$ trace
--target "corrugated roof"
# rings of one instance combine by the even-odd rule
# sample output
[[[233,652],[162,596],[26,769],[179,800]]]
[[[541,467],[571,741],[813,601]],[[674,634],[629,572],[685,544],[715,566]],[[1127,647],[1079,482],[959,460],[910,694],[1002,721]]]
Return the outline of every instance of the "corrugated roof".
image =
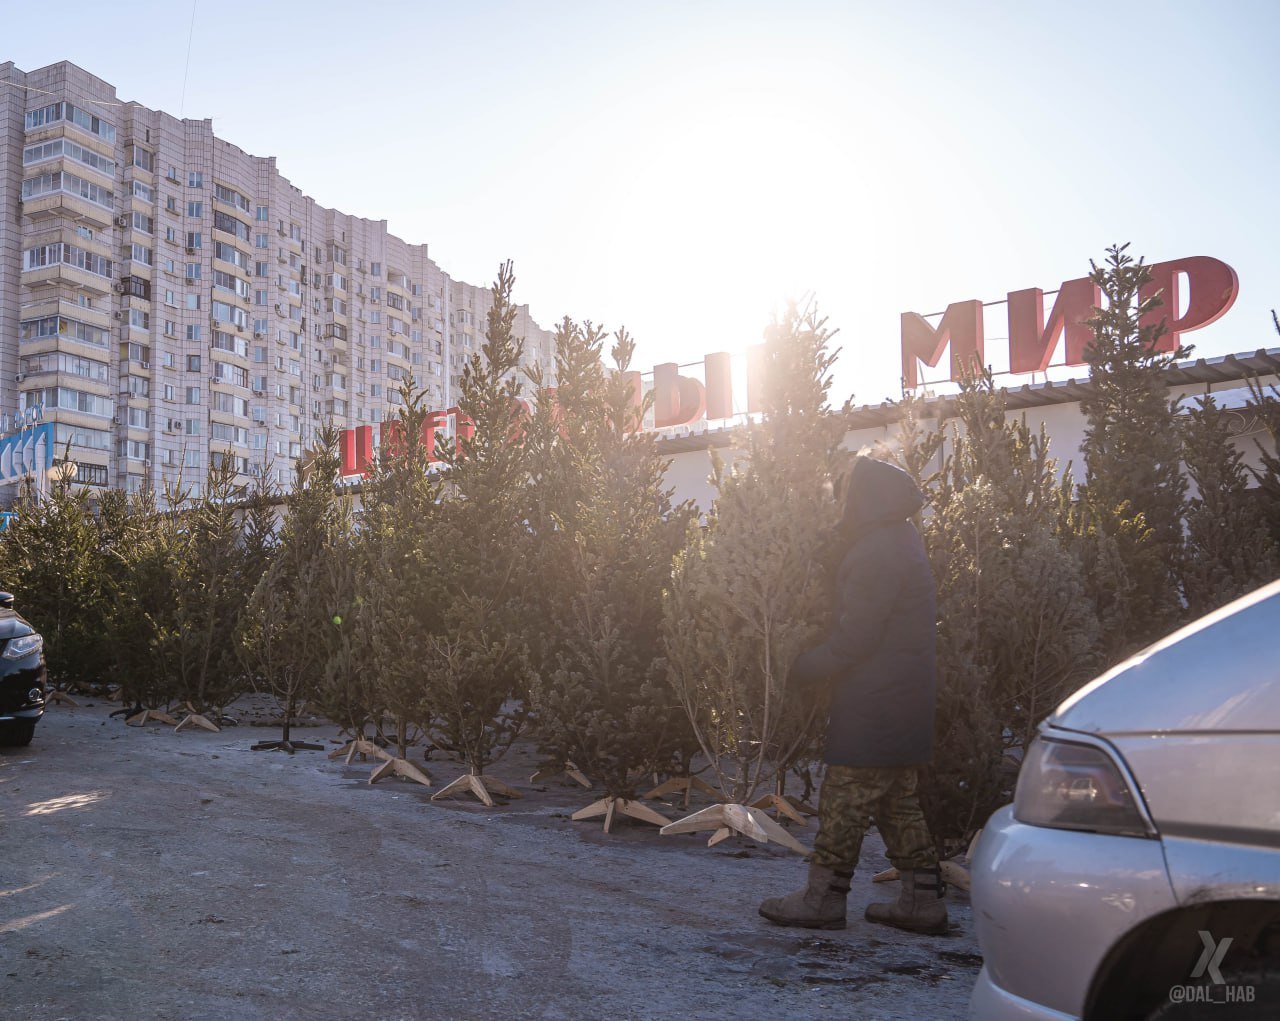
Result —
[[[1167,386],[1210,384],[1244,380],[1252,377],[1280,374],[1280,347],[1211,358],[1203,358],[1177,363],[1164,371]],[[1095,391],[1090,381],[1086,378],[1051,381],[1004,388],[1007,409],[1012,411],[1077,402]],[[672,454],[692,450],[731,446],[742,426],[731,426],[662,437],[657,444],[662,453]],[[848,414],[849,431],[888,426],[900,417],[900,405],[893,400],[855,407]],[[954,394],[931,396],[924,403],[934,416],[947,414],[946,406]]]

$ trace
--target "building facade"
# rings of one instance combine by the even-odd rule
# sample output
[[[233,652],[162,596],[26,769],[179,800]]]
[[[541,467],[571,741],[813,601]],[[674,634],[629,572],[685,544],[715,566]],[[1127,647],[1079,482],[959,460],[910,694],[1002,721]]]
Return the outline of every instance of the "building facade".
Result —
[[[68,448],[77,482],[131,489],[177,482],[196,491],[210,466],[230,459],[243,479],[262,471],[284,487],[321,423],[349,428],[395,417],[401,380],[411,373],[433,407],[450,408],[464,361],[480,350],[491,297],[489,289],[453,279],[430,257],[427,244],[411,244],[389,233],[388,225],[321,206],[280,175],[274,157],[255,157],[215,135],[210,120],[185,120],[117,98],[114,87],[66,61],[28,73],[0,62],[0,420],[0,435],[39,421],[49,425],[57,460]],[[525,365],[553,373],[553,338],[520,306],[515,333],[525,338]],[[13,482],[0,490],[0,501],[13,498]]]

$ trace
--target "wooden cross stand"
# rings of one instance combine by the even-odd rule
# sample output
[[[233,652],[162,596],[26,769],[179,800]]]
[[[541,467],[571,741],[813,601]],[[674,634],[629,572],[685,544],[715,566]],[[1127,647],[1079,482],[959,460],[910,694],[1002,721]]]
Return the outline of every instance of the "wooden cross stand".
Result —
[[[711,829],[715,831],[708,842],[708,846],[714,846],[730,836],[735,832],[763,844],[772,840],[802,855],[806,855],[810,852],[778,823],[768,816],[764,810],[739,804],[722,804],[712,806],[662,828],[661,835],[672,835]]]
[[[431,800],[435,801],[459,793],[469,791],[489,808],[494,807],[493,794],[509,798],[523,798],[522,794],[508,785],[490,776],[468,773],[462,775],[438,792],[432,795]]]
[[[172,726],[178,726],[178,721],[167,712],[157,709],[142,709],[142,710],[126,718],[125,723],[130,726],[143,726],[150,721],[155,721]]]
[[[662,798],[672,794],[683,792],[684,796],[684,809],[689,809],[691,795],[695,788],[715,800],[722,801],[723,797],[716,789],[699,777],[690,774],[682,776],[673,777],[660,784],[644,795],[645,800]]]
[[[344,755],[346,764],[350,764],[358,753],[363,757],[371,756],[386,761],[395,757],[369,739],[357,738],[328,753],[328,758],[332,760]]]
[[[572,761],[566,760],[562,768],[548,767],[541,768],[531,775],[529,779],[529,783],[536,783],[562,775],[567,777],[586,789],[590,789],[592,785],[588,778]]]
[[[433,786],[433,781],[429,773],[411,763],[408,759],[389,756],[384,752],[384,761],[377,766],[370,775],[368,782],[372,785],[389,776],[396,776],[413,781],[428,787]]]
[[[175,734],[188,726],[195,726],[216,733],[220,733],[220,728],[206,716],[197,712],[191,702],[186,702],[185,707],[187,714],[174,728]]]
[[[612,796],[597,801],[573,814],[570,819],[578,821],[604,816],[604,832],[609,834],[616,815],[618,814],[663,827],[667,826],[671,821],[659,813],[638,801]]]

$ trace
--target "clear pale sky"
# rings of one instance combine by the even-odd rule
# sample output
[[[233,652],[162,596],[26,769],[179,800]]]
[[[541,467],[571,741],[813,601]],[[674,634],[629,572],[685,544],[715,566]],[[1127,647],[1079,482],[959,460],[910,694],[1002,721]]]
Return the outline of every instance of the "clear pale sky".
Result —
[[[380,220],[408,241],[429,243],[434,259],[454,277],[487,284],[501,259],[515,259],[518,296],[547,327],[565,314],[629,328],[637,338],[639,367],[747,346],[787,298],[812,295],[840,332],[836,391],[863,404],[898,394],[900,311],[931,313],[963,298],[1002,299],[1011,288],[1055,286],[1084,272],[1111,241],[1127,241],[1151,262],[1191,255],[1216,255],[1240,274],[1241,298],[1220,323],[1186,337],[1203,356],[1280,346],[1268,310],[1280,304],[1280,58],[1280,2],[1043,3],[589,2],[196,2],[189,77],[183,96],[191,2],[100,4],[63,0],[51,8],[7,0],[0,55],[27,71],[65,58],[114,83],[123,99],[213,122],[216,133],[256,155],[277,155],[281,172],[324,204]],[[1002,306],[988,310],[988,337],[1004,337]]]

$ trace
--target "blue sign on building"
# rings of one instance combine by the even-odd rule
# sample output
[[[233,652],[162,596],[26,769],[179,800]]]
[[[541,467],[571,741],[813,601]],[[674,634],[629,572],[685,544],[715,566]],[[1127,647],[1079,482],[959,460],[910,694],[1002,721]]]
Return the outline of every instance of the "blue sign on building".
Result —
[[[43,423],[0,438],[0,484],[16,481],[26,476],[47,473],[53,464],[55,442],[53,423]]]

